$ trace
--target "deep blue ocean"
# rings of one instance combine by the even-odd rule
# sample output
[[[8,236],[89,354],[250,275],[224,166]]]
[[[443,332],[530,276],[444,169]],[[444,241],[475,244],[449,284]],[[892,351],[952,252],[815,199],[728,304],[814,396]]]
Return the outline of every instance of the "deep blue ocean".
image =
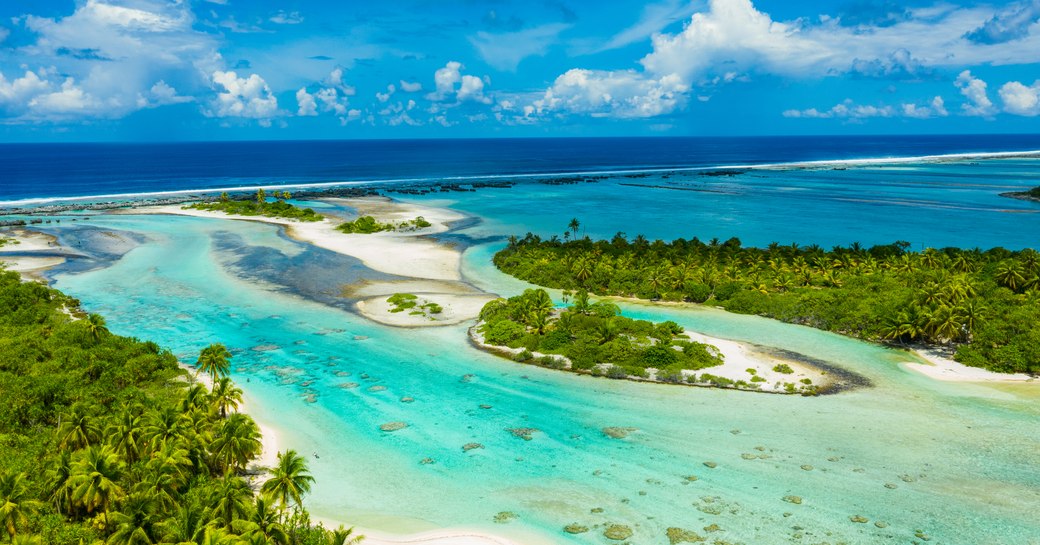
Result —
[[[86,196],[261,185],[387,180],[403,180],[700,167],[824,160],[898,157],[985,152],[1040,150],[1040,135],[844,136],[719,138],[565,138],[458,140],[394,140],[318,141],[80,144],[0,144],[0,202],[33,198]]]

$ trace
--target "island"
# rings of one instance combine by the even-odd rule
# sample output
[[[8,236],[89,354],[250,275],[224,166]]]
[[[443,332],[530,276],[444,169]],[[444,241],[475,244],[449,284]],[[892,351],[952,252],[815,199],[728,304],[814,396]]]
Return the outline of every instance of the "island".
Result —
[[[1040,253],[1034,250],[930,248],[915,253],[905,241],[867,248],[858,244],[826,250],[818,246],[770,244],[767,248],[744,248],[739,239],[650,241],[641,235],[630,241],[620,232],[610,240],[542,238],[531,233],[522,238],[511,237],[507,246],[496,254],[493,261],[503,272],[539,285],[567,290],[584,289],[595,294],[714,305],[735,313],[754,314],[898,346],[941,347],[963,364],[1004,373],[1040,374],[1040,286]]]
[[[542,289],[527,289],[520,295],[488,302],[481,311],[478,323],[469,330],[474,345],[518,362],[607,378],[727,388],[763,392],[814,395],[821,393],[820,384],[832,385],[825,373],[796,364],[801,374],[797,379],[791,363],[780,362],[763,364],[769,360],[736,358],[726,373],[696,372],[727,365],[726,357],[717,346],[693,340],[673,321],[657,323],[622,316],[617,305],[605,301],[591,302],[587,291],[577,291],[571,306],[564,308],[555,307],[548,293]],[[731,379],[733,369],[744,376]]]
[[[1040,186],[1024,191],[1000,193],[1000,196],[1035,202],[1040,202]]]

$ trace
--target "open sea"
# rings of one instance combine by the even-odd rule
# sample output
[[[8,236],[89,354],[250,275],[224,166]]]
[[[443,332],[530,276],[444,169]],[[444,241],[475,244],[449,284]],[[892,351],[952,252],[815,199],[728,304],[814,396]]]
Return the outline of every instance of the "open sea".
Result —
[[[677,322],[692,331],[794,351],[868,377],[874,386],[815,398],[620,382],[523,366],[473,350],[466,338],[467,325],[403,330],[368,322],[339,296],[341,285],[364,278],[387,278],[348,258],[295,242],[273,225],[179,217],[67,213],[36,228],[54,235],[81,255],[49,273],[54,286],[80,299],[87,310],[105,315],[114,332],[154,340],[189,362],[209,342],[224,342],[235,352],[233,378],[246,391],[250,414],[278,431],[279,443],[307,454],[317,483],[307,503],[313,515],[386,531],[406,532],[443,527],[474,528],[531,543],[606,544],[603,528],[613,522],[633,527],[632,545],[668,544],[667,528],[693,530],[713,544],[1040,544],[1040,424],[1040,384],[992,385],[937,382],[906,369],[913,355],[812,329],[705,308],[622,304],[626,316]],[[727,177],[700,174],[724,166],[1038,150],[1040,136],[926,136],[720,139],[573,139],[155,144],[0,145],[0,207],[94,195],[141,194],[237,187],[368,182],[517,179],[515,187],[392,197],[462,211],[471,220],[443,239],[463,249],[463,279],[479,288],[508,297],[529,286],[497,271],[489,260],[508,235],[561,234],[574,216],[592,238],[644,234],[652,239],[738,237],[747,245],[883,243],[906,239],[916,250],[929,246],[1035,248],[1040,234],[1040,204],[998,196],[1040,185],[1040,159],[1019,157],[836,163],[795,168],[743,169]],[[595,183],[546,184],[537,174],[602,173]],[[603,427],[636,428],[625,440],[605,436]],[[410,426],[393,434],[379,431],[380,423],[405,420]],[[528,442],[506,431],[519,426],[539,429]],[[561,530],[573,522],[591,529],[574,536]],[[467,442],[484,446],[464,453]]]

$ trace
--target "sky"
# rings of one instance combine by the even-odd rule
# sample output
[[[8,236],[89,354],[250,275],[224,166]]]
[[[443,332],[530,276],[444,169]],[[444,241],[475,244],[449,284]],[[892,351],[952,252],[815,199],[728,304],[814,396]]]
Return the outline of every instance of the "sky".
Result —
[[[6,0],[0,3],[0,142],[513,137],[568,136],[1040,133],[1040,0],[986,3],[951,0],[700,0],[696,1],[460,0],[321,1],[317,0]]]

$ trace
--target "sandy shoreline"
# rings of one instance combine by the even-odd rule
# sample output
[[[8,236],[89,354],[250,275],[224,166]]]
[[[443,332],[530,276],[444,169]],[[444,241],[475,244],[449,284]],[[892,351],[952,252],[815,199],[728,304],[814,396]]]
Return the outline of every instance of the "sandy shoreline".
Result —
[[[44,273],[54,267],[62,264],[67,260],[63,257],[45,254],[60,249],[56,237],[40,232],[25,229],[1,230],[0,235],[9,242],[0,247],[0,261],[7,270],[19,273],[24,280],[42,282],[47,283]]]
[[[908,362],[904,364],[906,368],[936,380],[955,382],[979,382],[983,383],[1004,382],[1035,382],[1040,384],[1040,379],[1023,373],[1010,374],[1000,373],[980,368],[967,366],[953,360],[950,351],[935,347],[919,347],[910,351],[924,361],[924,363]]]
[[[345,234],[335,229],[341,219],[328,217],[321,222],[301,222],[289,219],[233,215],[216,212],[182,208],[178,205],[137,208],[115,212],[121,214],[165,214],[223,220],[253,221],[281,226],[290,238],[341,254],[357,258],[369,269],[405,278],[400,281],[365,283],[356,289],[353,285],[347,289],[355,297],[366,297],[355,305],[360,314],[381,324],[400,327],[420,327],[450,325],[474,319],[484,304],[493,297],[461,281],[461,251],[426,237],[449,231],[449,223],[463,219],[463,215],[447,209],[400,203],[383,197],[351,198],[326,200],[355,209],[359,215],[371,215],[381,222],[401,222],[421,216],[431,223],[430,227],[416,231],[384,232],[369,234]],[[420,294],[426,299],[443,307],[445,311],[433,318],[406,312],[391,313],[386,298],[395,293]]]

